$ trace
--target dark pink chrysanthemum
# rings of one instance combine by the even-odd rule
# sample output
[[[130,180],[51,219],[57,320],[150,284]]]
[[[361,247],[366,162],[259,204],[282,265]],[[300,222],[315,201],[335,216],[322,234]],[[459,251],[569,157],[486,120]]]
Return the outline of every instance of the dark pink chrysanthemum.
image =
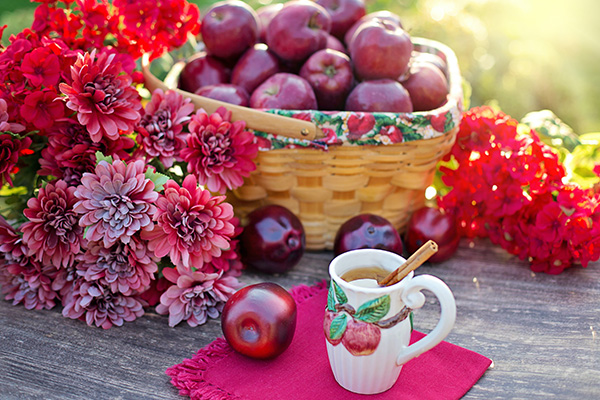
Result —
[[[156,203],[158,209],[153,219],[157,222],[152,231],[142,232],[142,237],[149,240],[148,248],[158,257],[169,255],[174,265],[189,268],[194,267],[200,269],[204,263],[208,262],[214,257],[220,256],[222,249],[228,249],[230,238],[234,232],[234,227],[230,221],[233,216],[233,207],[228,203],[224,203],[225,196],[212,196],[209,191],[198,187],[196,177],[189,174],[184,180],[181,188],[176,182],[169,180],[165,185],[165,190]]]
[[[189,115],[194,111],[194,106],[189,98],[185,98],[180,94],[174,91],[168,90],[165,94],[162,90],[158,89],[153,92],[152,98],[145,108],[145,113],[139,123],[138,129],[145,152],[152,157],[158,157],[165,167],[170,168],[175,160],[182,161],[179,153],[186,143],[187,133],[182,133],[183,129],[183,124],[190,119]]]
[[[88,281],[97,281],[101,284],[110,288],[112,292],[129,295],[135,292],[142,292],[148,287],[158,269],[154,256],[149,252],[145,243],[134,236],[127,245],[117,241],[111,248],[105,248],[100,242],[92,242],[88,244],[86,252],[83,257],[83,261],[78,269],[78,274],[82,276]]]
[[[63,316],[74,319],[85,318],[86,323],[90,326],[102,327],[104,329],[108,329],[114,325],[121,326],[126,321],[132,321],[144,314],[143,304],[137,296],[126,296],[120,293],[113,293],[106,287],[97,282],[89,282],[82,278],[75,280],[71,292],[63,298]]]
[[[156,211],[156,207],[153,203],[158,199],[158,193],[154,190],[155,184],[144,175],[145,165],[143,161],[139,160],[128,164],[121,161],[115,161],[111,164],[103,160],[96,166],[94,174],[84,173],[80,184],[75,192],[75,196],[79,201],[75,204],[74,209],[77,213],[82,214],[79,224],[88,229],[85,236],[88,241],[102,241],[105,247],[109,248],[118,241],[125,243],[129,243],[131,237],[141,230],[152,229],[152,217]]]
[[[200,109],[192,118],[188,126],[190,133],[187,139],[187,147],[181,151],[181,156],[188,164],[187,170],[197,176],[200,184],[205,185],[211,191],[224,194],[227,189],[234,189],[243,185],[243,177],[247,177],[256,167],[253,161],[258,151],[258,145],[252,133],[245,130],[245,121],[239,121],[231,122],[231,113],[221,106],[217,111],[209,116],[204,110]]]
[[[57,293],[51,288],[52,280],[57,271],[53,266],[45,267],[34,260],[26,257],[18,263],[9,264],[0,269],[0,287],[5,300],[12,301],[12,305],[22,304],[28,309],[51,309],[55,306],[57,298]]]
[[[96,165],[96,152],[100,152],[106,156],[113,156],[118,159],[126,160],[129,156],[126,150],[131,148],[136,144],[131,138],[124,136],[119,136],[117,140],[109,140],[104,138],[99,142],[93,142],[86,128],[76,121],[68,119],[56,123],[48,133],[48,144],[42,151],[42,156],[39,161],[41,167],[37,174],[44,176],[53,176],[75,186],[79,185],[84,172],[93,172]]]
[[[210,318],[218,318],[226,302],[239,286],[237,279],[231,276],[223,276],[223,272],[206,274],[202,272],[175,268],[165,268],[162,272],[167,280],[173,283],[163,294],[160,299],[161,303],[155,307],[159,314],[169,314],[169,326],[175,326],[184,320],[193,327],[203,324]]]
[[[113,62],[115,54],[100,53],[97,58],[95,51],[80,56],[71,69],[72,85],[60,83],[60,90],[68,97],[67,108],[77,112],[78,121],[87,128],[93,141],[98,143],[104,136],[112,140],[118,139],[120,131],[131,132],[140,119],[141,102],[138,93],[131,85],[132,81],[131,76],[125,73],[118,62]]]
[[[4,184],[5,182],[12,186],[12,182],[10,174],[18,172],[17,164],[21,155],[25,155],[34,153],[29,148],[32,142],[31,138],[27,137],[20,139],[8,134],[0,134],[0,186]]]
[[[22,242],[21,237],[13,227],[0,215],[0,268],[4,265],[11,264],[18,261],[24,256],[26,249]]]
[[[7,132],[18,133],[22,132],[26,129],[22,124],[9,122],[8,104],[4,99],[0,98],[0,132]]]
[[[19,228],[23,233],[23,240],[29,249],[29,255],[35,256],[36,260],[49,262],[57,268],[71,266],[82,245],[83,235],[83,229],[79,224],[79,217],[73,209],[77,199],[74,195],[75,187],[68,187],[66,182],[60,180],[54,183],[49,183],[44,187],[39,189],[38,196],[29,199],[27,203],[28,208],[24,210],[24,215],[29,219]]]

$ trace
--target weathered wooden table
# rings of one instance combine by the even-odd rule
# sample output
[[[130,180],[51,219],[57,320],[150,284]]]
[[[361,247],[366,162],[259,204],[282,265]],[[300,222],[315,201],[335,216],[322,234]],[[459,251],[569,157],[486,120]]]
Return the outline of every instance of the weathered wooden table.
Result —
[[[466,395],[466,399],[600,399],[600,263],[591,264],[588,268],[574,267],[558,276],[532,273],[526,264],[485,240],[470,242],[463,240],[456,256],[443,264],[423,266],[416,272],[433,274],[444,280],[454,292],[458,310],[456,327],[446,340],[492,358],[495,364]],[[168,326],[167,317],[151,313],[122,327],[105,330],[89,327],[83,322],[64,318],[58,310],[33,312],[0,300],[0,399],[179,399],[177,391],[170,383],[164,369],[189,357],[221,334],[219,320],[213,320],[195,329],[183,324],[174,328]],[[245,271],[242,279],[245,284],[271,279],[288,288],[298,284],[312,284],[327,277],[327,267],[332,256],[330,252],[307,253],[299,265],[283,276],[267,276]],[[431,295],[424,309],[415,312],[416,329],[429,332],[437,321],[439,308]]]

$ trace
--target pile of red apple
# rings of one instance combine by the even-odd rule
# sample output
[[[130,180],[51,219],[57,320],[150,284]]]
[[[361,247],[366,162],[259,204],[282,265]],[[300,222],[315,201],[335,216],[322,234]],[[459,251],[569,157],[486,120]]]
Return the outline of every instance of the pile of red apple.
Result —
[[[448,88],[444,61],[436,56],[415,51],[410,36],[403,28],[399,16],[385,10],[366,15],[364,0],[295,0],[282,4],[272,4],[256,10],[239,0],[227,0],[215,4],[201,20],[201,34],[205,49],[190,59],[181,73],[179,84],[181,89],[207,97],[237,105],[261,109],[320,110],[339,110],[373,112],[408,112],[433,110],[447,102]]]

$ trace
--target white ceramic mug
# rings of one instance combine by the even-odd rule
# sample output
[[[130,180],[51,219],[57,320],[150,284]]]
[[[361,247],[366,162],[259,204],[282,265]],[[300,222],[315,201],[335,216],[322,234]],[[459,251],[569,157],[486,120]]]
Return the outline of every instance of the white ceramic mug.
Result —
[[[434,347],[446,337],[454,325],[456,314],[456,308],[453,294],[444,282],[432,275],[421,275],[414,277],[413,271],[401,281],[388,287],[378,287],[373,280],[371,287],[363,287],[365,283],[360,281],[347,282],[340,277],[351,270],[371,266],[376,266],[391,272],[401,265],[405,260],[397,254],[382,250],[370,249],[360,249],[341,254],[330,263],[329,270],[331,280],[324,322],[327,350],[332,370],[336,380],[341,386],[350,391],[362,394],[373,394],[385,391],[392,387],[398,378],[403,364]],[[412,310],[420,308],[424,305],[425,297],[420,291],[424,289],[431,291],[438,299],[441,306],[441,315],[436,327],[427,335],[417,342],[409,346],[412,326],[409,316]]]

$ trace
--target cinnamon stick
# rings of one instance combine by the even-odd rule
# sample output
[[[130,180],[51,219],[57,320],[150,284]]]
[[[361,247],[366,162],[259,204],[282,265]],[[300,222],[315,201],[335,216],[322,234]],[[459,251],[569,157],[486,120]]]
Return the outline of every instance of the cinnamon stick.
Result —
[[[438,251],[438,246],[433,240],[429,240],[414,253],[400,266],[396,270],[392,272],[382,280],[378,282],[379,286],[389,286],[398,282],[408,275],[412,271],[413,271],[426,261],[434,254]]]

